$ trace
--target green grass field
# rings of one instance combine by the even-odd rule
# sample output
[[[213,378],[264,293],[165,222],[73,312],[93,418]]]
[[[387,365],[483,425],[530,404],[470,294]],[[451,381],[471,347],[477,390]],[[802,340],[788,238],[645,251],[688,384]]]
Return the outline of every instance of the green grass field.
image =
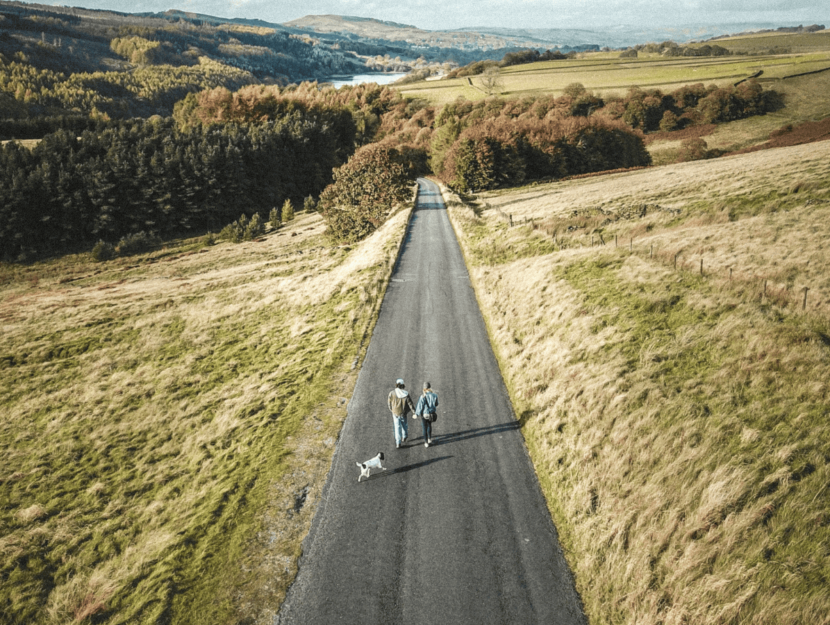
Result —
[[[209,246],[198,240],[175,241],[151,253],[96,264],[83,254],[35,264],[0,266],[0,318],[4,334],[0,348],[0,456],[0,611],[3,623],[223,623],[248,618],[273,618],[296,569],[296,561],[325,478],[363,351],[405,226],[407,211],[400,212],[364,243],[353,248],[333,248],[325,239],[320,215],[304,215],[258,242]]]
[[[600,95],[622,95],[632,86],[670,91],[687,84],[729,84],[762,70],[764,81],[777,80],[790,75],[830,67],[830,35],[823,33],[800,35],[774,35],[746,39],[742,38],[717,40],[717,44],[740,52],[759,51],[758,41],[763,39],[765,51],[774,46],[790,47],[795,51],[788,54],[759,53],[752,56],[704,57],[665,57],[655,54],[645,54],[633,59],[620,59],[618,53],[584,53],[577,59],[545,62],[502,68],[501,73],[501,96],[507,98],[546,94],[561,95],[566,85],[580,82],[588,89]],[[471,77],[472,85],[464,78],[413,83],[399,88],[406,96],[426,99],[434,104],[445,104],[461,96],[469,100],[479,100],[487,97],[481,87],[481,77]],[[793,41],[809,42],[797,45]]]
[[[460,238],[488,328],[535,466],[591,623],[685,623],[830,624],[830,430],[827,419],[830,402],[830,276],[826,243],[830,233],[830,141],[794,147],[626,173],[484,193],[464,202],[450,194],[450,215]]]

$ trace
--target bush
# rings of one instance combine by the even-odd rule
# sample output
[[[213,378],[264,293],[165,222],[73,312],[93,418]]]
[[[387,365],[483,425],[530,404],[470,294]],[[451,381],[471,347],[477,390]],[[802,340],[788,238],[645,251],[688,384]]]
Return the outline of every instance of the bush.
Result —
[[[111,244],[101,240],[92,248],[91,257],[98,262],[102,262],[110,260],[116,257],[115,247]]]
[[[680,151],[676,162],[684,162],[707,159],[710,155],[707,143],[701,138],[693,138],[682,141]]]
[[[121,238],[115,248],[118,255],[123,256],[140,253],[145,251],[160,244],[161,240],[153,234],[142,231],[137,233],[131,234]]]
[[[243,236],[244,240],[253,240],[261,236],[265,231],[265,226],[258,212],[254,214],[246,226]]]
[[[665,111],[659,125],[660,130],[666,132],[675,131],[678,127],[678,116],[671,111]]]
[[[226,226],[220,233],[219,237],[233,243],[238,243],[244,240],[245,235],[248,224],[248,216],[242,214],[239,219]]]
[[[317,210],[317,203],[314,199],[313,196],[309,195],[304,200],[303,206],[303,210],[308,213],[313,212]]]

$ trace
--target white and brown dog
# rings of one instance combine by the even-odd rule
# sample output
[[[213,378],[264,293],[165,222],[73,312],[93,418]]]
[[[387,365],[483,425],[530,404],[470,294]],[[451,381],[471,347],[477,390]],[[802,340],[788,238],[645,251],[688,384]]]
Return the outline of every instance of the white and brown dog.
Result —
[[[374,457],[362,463],[356,461],[356,465],[362,470],[358,478],[358,482],[360,482],[362,477],[369,478],[371,469],[373,468],[380,469],[385,471],[387,469],[381,465],[384,458],[384,454],[381,452]]]

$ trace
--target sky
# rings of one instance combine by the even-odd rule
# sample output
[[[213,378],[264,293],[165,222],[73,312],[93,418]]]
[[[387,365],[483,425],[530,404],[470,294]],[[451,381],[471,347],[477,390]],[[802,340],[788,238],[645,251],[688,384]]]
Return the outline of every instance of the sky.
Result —
[[[131,0],[63,0],[54,4],[99,9],[108,9],[131,13],[154,12],[176,9],[227,18],[253,18],[275,23],[283,23],[309,15],[333,14],[366,17],[406,24],[429,30],[438,30],[471,27],[557,28],[607,29],[622,26],[659,27],[670,26],[679,27],[692,24],[735,24],[764,23],[784,26],[816,23],[830,25],[830,2],[826,0],[450,0],[309,0]],[[48,4],[50,0],[38,0],[42,4]]]

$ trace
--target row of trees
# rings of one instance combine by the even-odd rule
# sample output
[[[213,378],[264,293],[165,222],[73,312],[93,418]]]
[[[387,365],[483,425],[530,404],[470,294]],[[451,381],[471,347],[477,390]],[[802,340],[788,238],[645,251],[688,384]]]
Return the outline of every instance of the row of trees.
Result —
[[[701,83],[684,86],[670,93],[664,93],[658,89],[631,88],[623,97],[600,97],[578,83],[569,84],[560,97],[549,96],[529,97],[516,100],[493,98],[473,103],[462,99],[447,105],[436,116],[436,130],[447,123],[454,123],[462,128],[501,116],[515,119],[526,116],[542,119],[592,116],[621,121],[631,127],[645,132],[680,129],[691,125],[726,122],[775,110],[781,106],[781,98],[774,90],[764,90],[756,80],[749,80],[736,86],[718,87],[714,85],[705,86]],[[433,158],[440,157],[440,150],[433,153]]]
[[[448,149],[438,173],[447,184],[462,191],[476,191],[520,184],[527,180],[543,178],[556,178],[600,171],[649,165],[651,160],[641,135],[620,122],[612,122],[598,118],[542,119],[527,117],[520,120],[499,117],[468,128],[461,133]]]
[[[174,104],[190,93],[221,86],[233,89],[256,82],[252,74],[203,57],[193,66],[147,66],[138,68],[131,72],[110,72],[76,73],[69,76],[48,69],[38,69],[29,63],[24,55],[20,53],[11,58],[0,55],[0,93],[4,92],[41,114],[51,112],[55,114],[68,113],[123,118],[137,116],[148,117],[154,114],[168,115],[172,113]]]
[[[334,238],[350,241],[364,236],[379,225],[415,175],[430,169],[450,185],[463,190],[488,189],[541,178],[553,178],[649,164],[641,130],[672,129],[690,123],[726,121],[767,110],[770,94],[752,81],[731,89],[689,85],[670,94],[633,89],[623,98],[601,99],[578,84],[570,85],[562,96],[503,100],[492,98],[475,103],[460,99],[437,110],[425,102],[405,100],[394,90],[372,84],[336,90],[310,83],[294,87],[251,85],[235,91],[220,87],[189,94],[175,106],[173,118],[97,124],[94,129],[75,121],[51,122],[66,129],[51,134],[31,152],[10,143],[0,154],[0,241],[5,261],[89,246],[99,240],[114,242],[142,231],[151,236],[220,229],[242,214],[267,216],[287,199],[299,207],[308,196],[318,197]]]
[[[180,131],[172,120],[120,122],[99,133],[85,132],[79,137],[63,130],[49,135],[31,151],[9,142],[0,151],[0,247],[4,261],[24,260],[41,255],[87,248],[99,240],[115,242],[134,233],[145,232],[160,236],[219,229],[240,215],[267,214],[288,199],[300,206],[307,195],[318,195],[330,181],[332,169],[340,164],[336,136],[323,121],[298,109],[273,123],[200,126]]]

